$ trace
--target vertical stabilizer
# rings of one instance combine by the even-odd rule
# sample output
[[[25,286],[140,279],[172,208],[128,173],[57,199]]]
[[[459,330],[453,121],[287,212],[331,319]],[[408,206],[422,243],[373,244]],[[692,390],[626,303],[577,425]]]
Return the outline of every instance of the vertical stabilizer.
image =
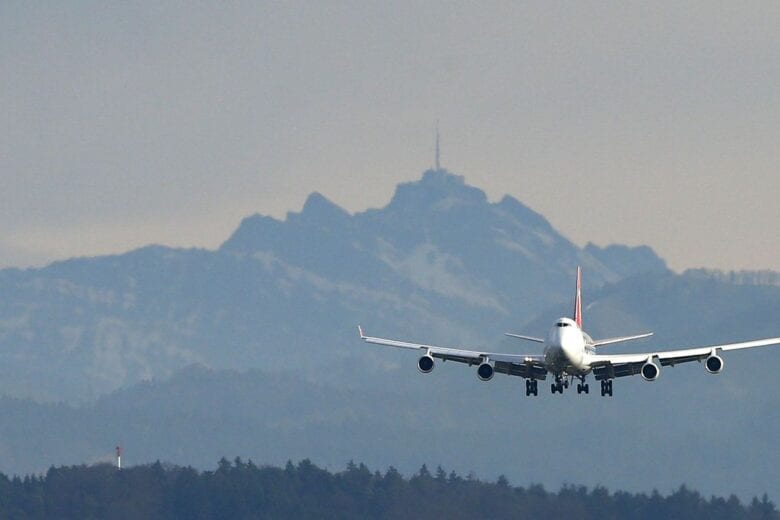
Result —
[[[581,291],[581,268],[579,265],[577,268],[576,283],[576,291],[574,307],[574,315],[573,319],[582,330],[582,314]]]

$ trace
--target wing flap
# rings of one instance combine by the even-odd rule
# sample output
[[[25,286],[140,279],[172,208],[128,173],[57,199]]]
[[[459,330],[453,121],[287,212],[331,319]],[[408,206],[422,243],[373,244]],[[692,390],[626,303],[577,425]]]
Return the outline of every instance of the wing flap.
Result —
[[[445,353],[433,350],[431,350],[430,354],[433,358],[440,359],[444,361],[453,361],[471,365],[480,363],[482,360],[482,358],[478,356],[474,357],[469,357]]]
[[[641,364],[637,363],[627,363],[619,364],[603,363],[603,364],[592,367],[592,371],[596,380],[611,379],[615,378],[635,375],[640,373],[641,368]]]
[[[532,363],[517,363],[500,361],[495,363],[494,368],[496,372],[527,378],[542,380],[546,379],[547,371],[543,366]]]

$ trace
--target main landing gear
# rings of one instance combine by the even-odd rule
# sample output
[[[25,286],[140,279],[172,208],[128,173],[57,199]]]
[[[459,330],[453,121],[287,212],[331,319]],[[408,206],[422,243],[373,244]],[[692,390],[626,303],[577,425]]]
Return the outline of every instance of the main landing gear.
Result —
[[[535,395],[533,396],[538,396],[538,383],[536,380],[528,379],[525,381],[526,385],[526,396]]]
[[[558,393],[562,394],[564,390],[568,388],[573,382],[576,377],[580,381],[577,385],[577,394],[589,394],[589,384],[585,382],[586,380],[585,375],[573,375],[566,378],[560,375],[555,375],[555,382],[551,384],[551,391],[553,394]]]
[[[589,394],[589,385],[586,381],[585,375],[573,375],[565,377],[561,375],[555,375],[554,381],[550,386],[552,394],[558,393],[562,394],[564,390],[568,388],[570,384],[574,381],[575,377],[580,381],[576,386],[578,394]],[[613,381],[610,379],[605,379],[601,381],[601,396],[613,397]],[[526,395],[538,395],[537,380],[526,380]]]

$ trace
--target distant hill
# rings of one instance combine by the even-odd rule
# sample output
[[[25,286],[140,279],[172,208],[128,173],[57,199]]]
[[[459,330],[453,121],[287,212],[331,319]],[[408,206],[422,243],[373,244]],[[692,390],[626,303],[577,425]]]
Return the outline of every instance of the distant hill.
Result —
[[[767,492],[773,500],[780,495],[780,486],[774,477],[779,460],[773,448],[780,425],[778,393],[765,394],[775,381],[744,379],[744,374],[763,364],[767,373],[777,366],[776,355],[728,356],[726,374],[710,377],[699,364],[665,369],[659,382],[647,383],[640,379],[616,380],[616,397],[609,399],[572,393],[556,397],[545,391],[532,400],[523,395],[521,380],[505,377],[482,384],[466,366],[438,366],[431,375],[420,375],[414,368],[414,358],[390,352],[388,362],[400,368],[376,375],[371,383],[358,379],[337,385],[311,381],[297,372],[211,370],[200,366],[187,367],[165,380],[134,385],[80,407],[0,398],[0,461],[4,472],[20,474],[45,471],[48,466],[111,461],[115,444],[123,443],[127,465],[158,460],[208,469],[216,458],[241,456],[263,464],[283,465],[287,459],[309,459],[328,468],[341,467],[349,460],[361,460],[376,468],[393,465],[408,476],[426,462],[430,468],[440,464],[463,475],[473,472],[480,478],[494,479],[503,474],[516,483],[539,482],[555,489],[568,482],[644,493],[654,489],[669,493],[684,482],[708,494],[736,494],[744,501]]]

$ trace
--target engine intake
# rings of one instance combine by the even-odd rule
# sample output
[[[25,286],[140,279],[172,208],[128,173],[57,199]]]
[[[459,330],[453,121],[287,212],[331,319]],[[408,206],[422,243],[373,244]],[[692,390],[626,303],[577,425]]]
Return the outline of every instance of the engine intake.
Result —
[[[431,372],[434,367],[434,360],[430,355],[425,355],[420,357],[417,364],[419,371],[426,374]]]
[[[659,377],[660,373],[660,367],[656,364],[652,362],[646,362],[641,368],[641,374],[643,378],[647,381],[654,381]]]
[[[718,374],[723,370],[724,366],[724,360],[718,355],[713,354],[706,358],[705,363],[705,368],[709,373],[714,374]]]
[[[494,368],[488,363],[483,363],[478,366],[477,372],[478,378],[482,381],[488,381],[492,379],[494,374]]]

